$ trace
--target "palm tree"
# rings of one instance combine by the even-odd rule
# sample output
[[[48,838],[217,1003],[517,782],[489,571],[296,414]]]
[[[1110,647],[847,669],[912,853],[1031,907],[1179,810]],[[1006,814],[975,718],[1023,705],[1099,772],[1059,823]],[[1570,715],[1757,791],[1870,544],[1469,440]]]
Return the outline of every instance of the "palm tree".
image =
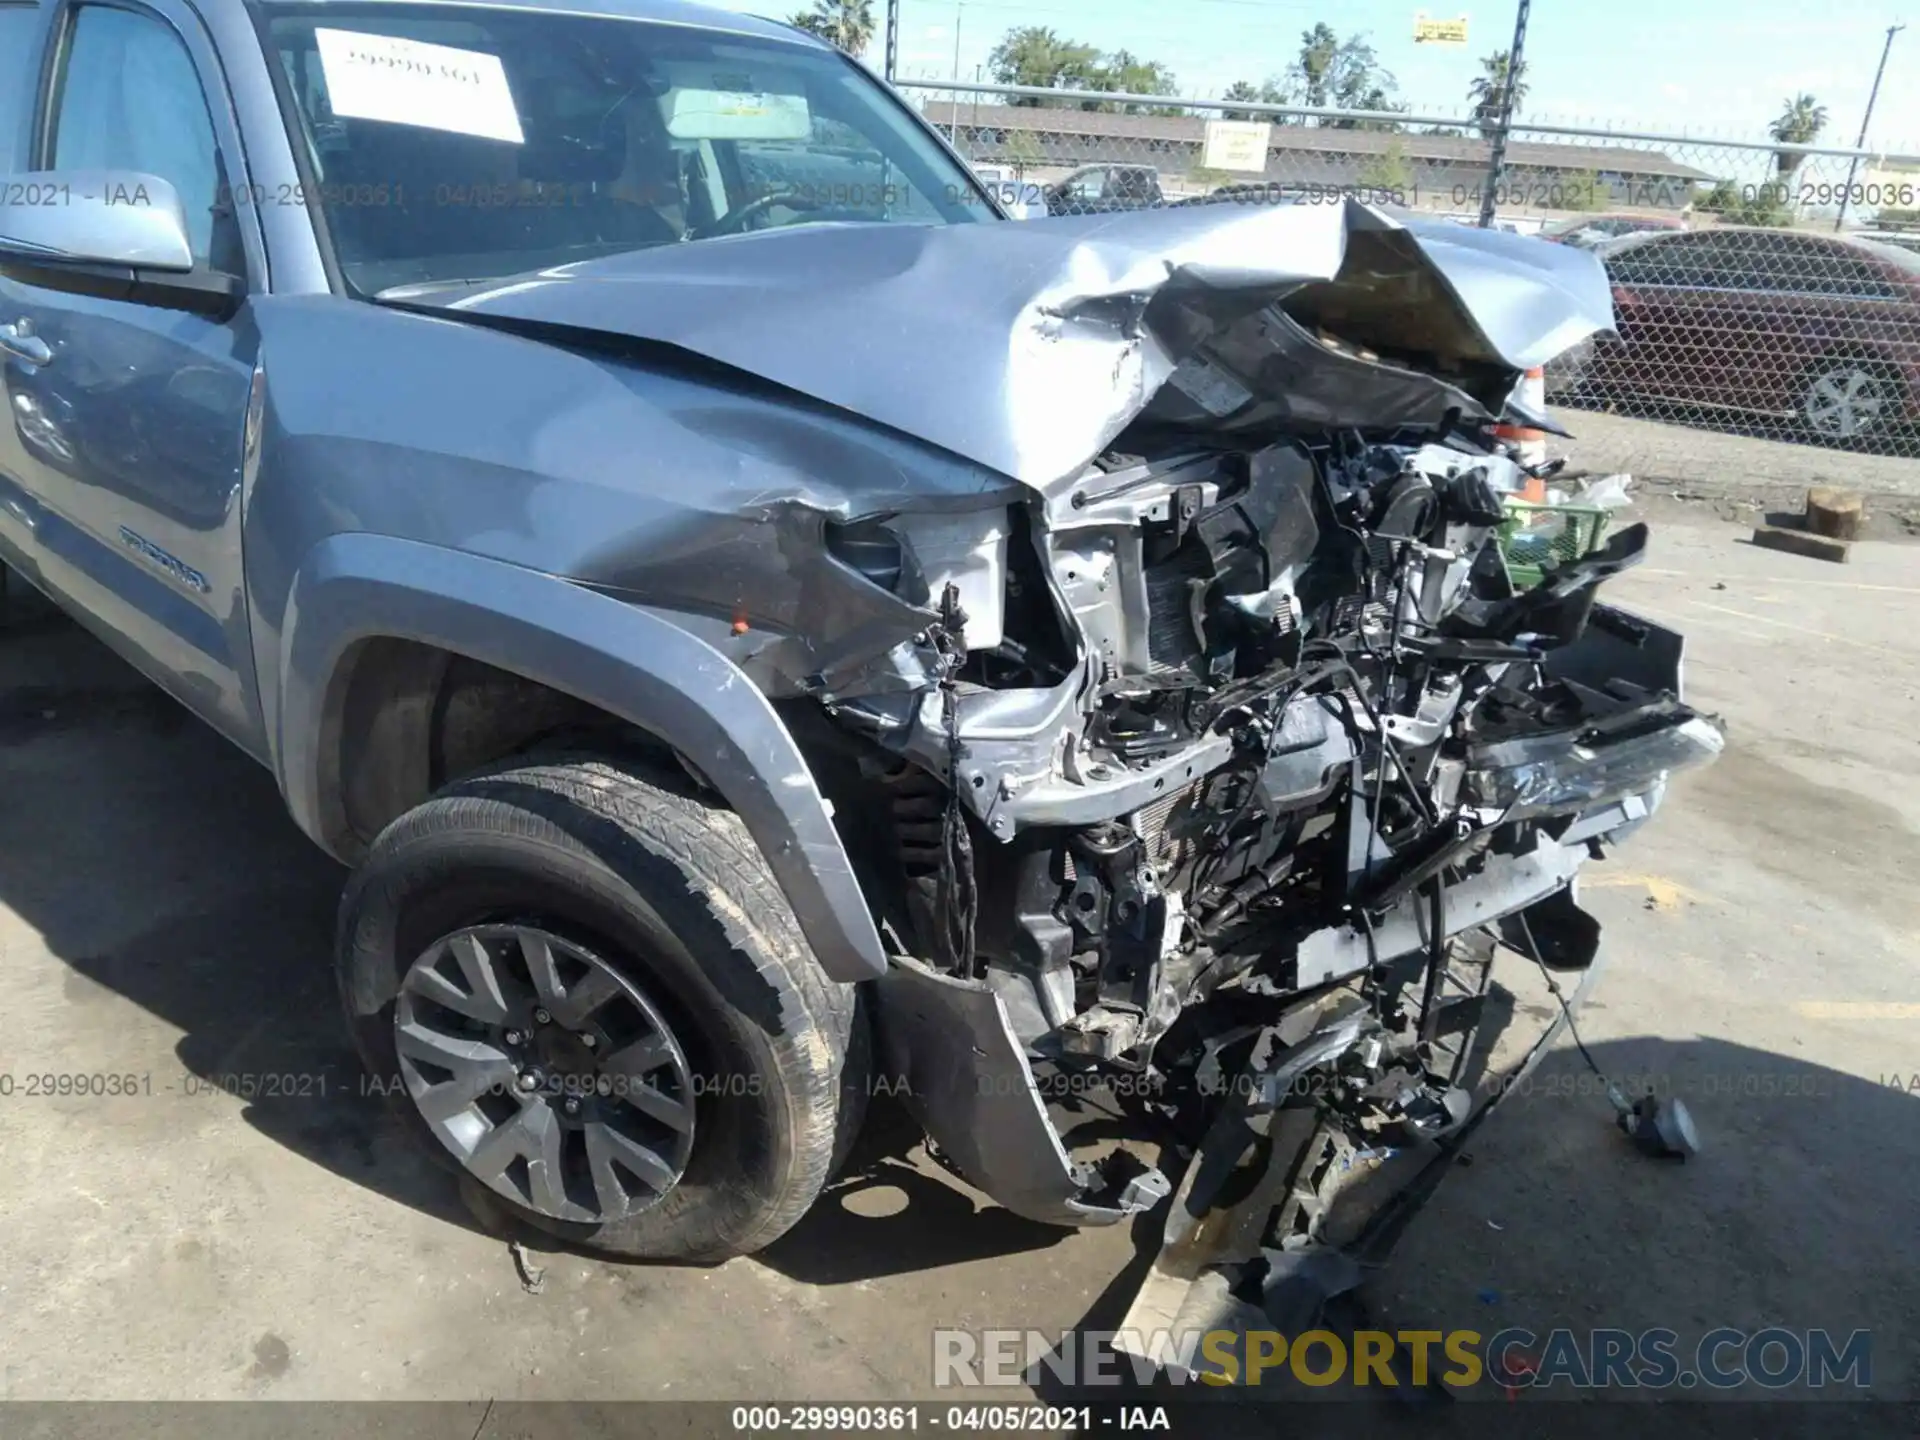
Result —
[[[1828,119],[1827,108],[1817,103],[1811,94],[1802,93],[1786,101],[1782,114],[1772,123],[1769,134],[1775,141],[1783,144],[1812,145],[1823,131]],[[1804,157],[1800,152],[1776,152],[1775,163],[1777,176],[1783,181],[1792,175]]]
[[[793,15],[791,23],[855,56],[862,54],[872,39],[875,27],[872,11],[872,0],[813,0],[813,10]]]
[[[1509,50],[1499,50],[1481,60],[1483,73],[1472,81],[1469,88],[1469,100],[1473,107],[1476,124],[1483,134],[1490,134],[1497,125],[1503,112],[1509,109],[1507,94],[1511,88],[1511,112],[1517,112],[1529,89],[1525,80],[1526,64],[1524,60],[1514,68]]]

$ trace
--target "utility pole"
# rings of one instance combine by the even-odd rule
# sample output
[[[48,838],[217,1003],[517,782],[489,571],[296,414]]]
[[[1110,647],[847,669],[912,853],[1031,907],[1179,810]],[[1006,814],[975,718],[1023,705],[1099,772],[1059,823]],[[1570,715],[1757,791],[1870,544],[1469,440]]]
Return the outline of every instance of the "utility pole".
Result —
[[[1856,150],[1865,148],[1872,114],[1895,35],[1905,28],[1905,24],[1896,24],[1888,28],[1879,63],[1870,93],[1856,146]],[[1850,194],[1855,176],[1858,159],[1856,155],[1850,160],[1846,185],[1843,191],[1839,214],[1835,223],[1835,233],[1840,233],[1844,225]]]
[[[1514,34],[1509,56],[1497,127],[1493,136],[1488,171],[1478,222],[1480,228],[1491,228],[1495,217],[1497,193],[1500,187],[1517,86],[1522,68],[1524,45],[1530,10],[1530,0],[1519,0]]]
[[[884,76],[889,83],[895,82],[898,54],[900,0],[887,0],[885,35]]]
[[[964,0],[956,0],[955,36],[952,72],[952,79],[957,86],[960,76],[961,33],[964,7]],[[954,147],[958,150],[959,93],[957,88],[951,92],[952,114],[951,112],[950,140]]]

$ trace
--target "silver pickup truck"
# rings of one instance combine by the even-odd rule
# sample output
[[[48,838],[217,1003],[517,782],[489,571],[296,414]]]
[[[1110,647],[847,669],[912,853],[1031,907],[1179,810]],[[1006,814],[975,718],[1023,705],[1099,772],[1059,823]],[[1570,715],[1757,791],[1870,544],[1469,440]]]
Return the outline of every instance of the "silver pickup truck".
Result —
[[[1349,205],[1193,207],[1009,223],[937,134],[862,66],[787,26],[655,0],[413,4],[395,0],[7,0],[0,21],[0,558],[274,774],[295,823],[353,870],[337,928],[346,1023],[422,1145],[547,1230],[618,1255],[706,1261],[766,1246],[814,1203],[883,1081],[913,1109],[940,1159],[1012,1211],[1056,1225],[1108,1224],[1166,1203],[1176,1238],[1228,1201],[1260,1208],[1185,1248],[1175,1287],[1347,1252],[1368,1232],[1343,1196],[1395,1156],[1425,1175],[1487,1111],[1478,1075],[1496,941],[1557,969],[1592,972],[1600,936],[1572,896],[1578,867],[1648,818],[1673,771],[1712,758],[1721,734],[1680,696],[1680,637],[1594,597],[1647,543],[1638,526],[1516,588],[1495,539],[1523,470],[1497,434],[1521,373],[1611,323],[1605,276],[1583,252]],[[1073,1110],[1097,1086],[1116,1101],[1090,1136]]]

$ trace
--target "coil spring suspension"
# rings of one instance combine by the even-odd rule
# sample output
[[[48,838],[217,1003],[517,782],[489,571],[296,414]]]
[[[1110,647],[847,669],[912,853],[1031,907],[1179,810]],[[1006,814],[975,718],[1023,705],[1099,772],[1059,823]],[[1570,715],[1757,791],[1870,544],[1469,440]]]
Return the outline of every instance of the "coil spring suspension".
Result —
[[[893,829],[903,872],[909,881],[938,878],[944,846],[944,819],[948,798],[945,790],[932,775],[904,761],[899,768],[880,777],[888,795]]]

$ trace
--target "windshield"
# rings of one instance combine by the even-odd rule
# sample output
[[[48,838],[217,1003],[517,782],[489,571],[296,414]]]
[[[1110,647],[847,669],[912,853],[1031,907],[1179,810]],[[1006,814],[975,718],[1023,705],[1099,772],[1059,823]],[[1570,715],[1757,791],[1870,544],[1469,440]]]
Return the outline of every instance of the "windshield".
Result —
[[[278,60],[314,195],[301,197],[321,213],[339,270],[356,293],[374,295],[401,286],[493,278],[658,245],[809,223],[950,224],[995,217],[966,173],[877,82],[846,57],[808,45],[636,20],[437,4],[352,6],[268,6],[266,40]]]

